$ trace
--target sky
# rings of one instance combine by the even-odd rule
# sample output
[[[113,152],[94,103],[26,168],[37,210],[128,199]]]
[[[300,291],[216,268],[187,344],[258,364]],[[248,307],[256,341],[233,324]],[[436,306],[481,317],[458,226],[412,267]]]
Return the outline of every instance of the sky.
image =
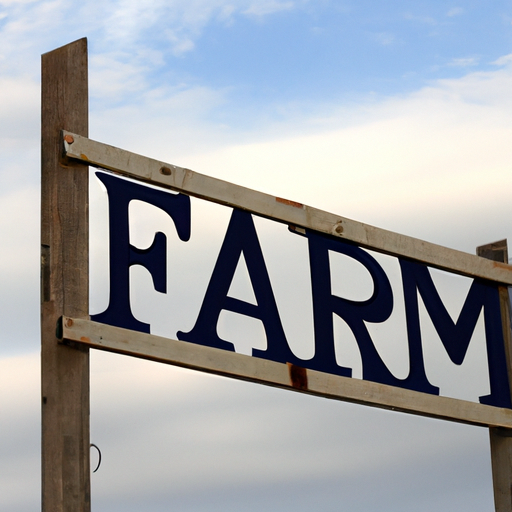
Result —
[[[270,0],[64,1],[0,0],[0,283],[0,510],[26,512],[40,508],[39,230],[40,180],[40,56],[83,36],[89,41],[90,138],[278,196],[284,197],[363,222],[471,253],[481,244],[512,237],[509,191],[512,183],[512,6],[506,1],[392,1]],[[91,479],[93,511],[132,512],[141,510],[203,512],[246,510],[405,511],[493,510],[488,430],[333,401],[202,374],[113,354],[91,353],[91,440],[102,450],[102,465]],[[152,332],[170,333],[192,321],[227,226],[227,212],[196,206],[197,237],[191,240],[190,257],[177,243],[171,247],[184,257],[182,276],[194,276],[182,284],[183,295],[152,293],[143,272],[133,269],[134,311],[152,324]],[[257,225],[284,319],[296,333],[307,332],[307,313],[296,319],[290,315],[288,281],[298,279],[307,290],[307,265],[280,241],[280,233],[263,222]],[[105,306],[105,195],[91,175],[91,314]],[[449,376],[436,376],[445,395],[477,397],[485,383],[477,341],[462,378],[449,366],[438,371]],[[436,281],[456,315],[468,283],[442,275]],[[151,210],[134,215],[133,230],[142,247],[154,227],[167,222]],[[227,320],[223,326],[242,352],[262,342],[257,336],[244,346],[243,329]],[[388,363],[398,373],[404,370],[399,347],[386,353]],[[357,353],[341,346],[347,334],[340,325],[340,350],[357,368]],[[167,312],[181,302],[191,306],[174,317]],[[442,360],[427,334],[432,362]],[[402,325],[398,306],[394,329]],[[359,284],[351,284],[347,293],[357,293]],[[232,293],[247,293],[243,283]],[[384,346],[392,333],[382,333]],[[350,279],[341,273],[341,285]]]

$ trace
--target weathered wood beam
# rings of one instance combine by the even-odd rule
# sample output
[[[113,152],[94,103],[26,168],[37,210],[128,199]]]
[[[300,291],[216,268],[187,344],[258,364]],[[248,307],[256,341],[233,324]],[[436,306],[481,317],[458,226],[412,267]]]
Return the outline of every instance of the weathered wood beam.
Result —
[[[311,394],[318,396],[420,415],[476,425],[512,428],[512,410],[461,400],[418,392],[368,381],[334,375],[250,356],[120,328],[87,320],[63,317],[61,337],[64,342],[73,341],[94,348],[188,368],[210,373]]]
[[[125,176],[221,204],[238,208],[300,228],[312,229],[354,242],[363,247],[395,256],[410,258],[433,267],[472,277],[477,277],[512,285],[512,266],[498,261],[490,261],[472,254],[447,248],[411,237],[385,230],[330,213],[293,201],[273,196],[198,173],[194,171],[139,155],[134,153],[101,143],[73,133],[65,132],[63,135],[65,152],[68,157],[95,166],[117,172]]]
[[[512,508],[512,428],[490,428],[489,431],[495,508],[496,512],[510,512]],[[499,291],[505,349],[509,379],[509,383],[512,383],[512,335],[510,319],[510,301],[507,287],[502,286]],[[484,245],[477,248],[477,255],[498,262],[508,262],[508,249],[506,239],[493,243]]]
[[[41,160],[41,311],[42,421],[42,512],[90,512],[89,425],[89,348],[82,345],[66,346],[58,343],[56,336],[56,321],[62,314],[88,318],[88,169],[86,164],[64,159],[61,130],[66,129],[88,136],[88,99],[87,40],[83,39],[42,55],[42,137]]]

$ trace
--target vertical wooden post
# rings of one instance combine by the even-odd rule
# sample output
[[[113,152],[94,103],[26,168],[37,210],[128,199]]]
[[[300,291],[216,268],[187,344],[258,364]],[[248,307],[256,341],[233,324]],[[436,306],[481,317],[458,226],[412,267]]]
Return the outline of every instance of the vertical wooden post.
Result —
[[[495,508],[496,512],[510,512],[512,508],[512,430],[508,429],[489,428]],[[510,319],[510,303],[507,286],[503,286],[499,288],[502,321],[509,380],[512,386],[512,335]],[[478,247],[477,255],[499,262],[508,262],[508,249],[506,240]]]
[[[90,512],[89,411],[89,349],[73,346],[59,345],[56,335],[56,324],[61,314],[88,319],[88,169],[85,164],[63,161],[61,130],[65,129],[88,137],[87,39],[81,39],[42,56],[42,144],[41,163],[42,167],[41,226],[41,319],[42,341],[41,357],[42,375],[42,512]]]

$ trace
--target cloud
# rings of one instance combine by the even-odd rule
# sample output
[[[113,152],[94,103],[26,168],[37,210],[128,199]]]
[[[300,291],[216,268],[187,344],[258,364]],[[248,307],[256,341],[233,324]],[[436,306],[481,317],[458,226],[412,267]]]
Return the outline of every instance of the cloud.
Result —
[[[295,3],[291,1],[264,0],[266,1],[252,2],[247,9],[243,11],[244,14],[253,15],[259,17],[274,13],[294,9]]]
[[[386,32],[382,32],[373,35],[374,39],[380,44],[386,46],[394,44],[396,41],[396,37],[394,34]]]
[[[0,409],[5,412],[0,417],[0,450],[2,454],[2,464],[0,468],[0,483],[2,490],[0,497],[0,505],[3,509],[19,512],[40,507],[39,475],[40,469],[40,415],[39,411],[40,403],[40,382],[39,359],[38,353],[32,353],[27,355],[11,357],[4,357],[0,359],[0,387],[3,391],[0,395]]]
[[[475,57],[467,57],[465,58],[454,58],[449,64],[450,66],[459,67],[467,67],[474,66],[478,65],[479,61],[479,58]]]
[[[35,187],[15,190],[0,196],[0,237],[2,241],[2,251],[0,271],[0,280],[2,284],[2,294],[0,294],[0,322],[2,326],[2,336],[0,336],[0,353],[14,354],[34,350],[38,343],[39,292],[38,285],[40,267],[39,244],[39,190]]]
[[[489,211],[487,224],[491,231],[503,223],[498,220],[506,208],[506,188],[502,185],[508,182],[508,163],[512,157],[509,144],[512,109],[509,94],[512,78],[509,72],[504,69],[494,73],[472,73],[460,80],[443,80],[410,95],[388,99],[352,110],[344,109],[331,111],[331,115],[318,115],[318,123],[299,116],[268,131],[268,140],[259,132],[260,142],[249,142],[233,145],[225,144],[212,151],[179,155],[180,160],[190,167],[206,173],[214,172],[224,179],[242,183],[248,186],[380,225],[392,217],[395,228],[413,234],[412,222],[431,236],[434,218],[439,220],[449,211],[454,211],[452,222],[459,227],[464,224],[481,227],[466,239],[466,249],[471,251],[475,236],[486,238],[478,197],[485,197],[500,206],[495,212]],[[405,211],[416,212],[417,220],[410,216],[400,216]],[[428,224],[420,222],[427,215],[432,219]],[[459,208],[452,208],[454,200]],[[470,235],[465,228],[462,235]]]
[[[39,1],[37,0],[0,0],[0,6],[6,7],[13,6],[17,6],[29,4]]]
[[[97,58],[127,62],[142,67],[159,69],[165,56],[180,56],[193,51],[205,28],[210,25],[234,24],[239,16],[263,18],[285,10],[299,8],[296,2],[281,2],[273,0],[256,3],[252,0],[173,0],[169,2],[158,0],[143,4],[129,0],[117,0],[113,2],[102,3],[95,0],[88,0],[79,4],[66,2],[62,0],[53,0],[46,2],[37,1],[29,2],[3,1],[4,20],[0,36],[0,69],[21,72],[28,68],[27,55],[34,60],[30,63],[35,67],[38,54],[87,35]],[[65,40],[59,27],[66,25]],[[102,41],[101,46],[94,41]]]
[[[404,14],[404,19],[405,19],[412,22],[417,22],[422,24],[431,25],[437,25],[438,23],[436,19],[430,16],[413,14],[412,13],[408,13]]]
[[[447,13],[446,14],[447,17],[452,17],[459,16],[465,13],[465,9],[464,9],[460,7],[454,7],[450,9],[449,9]]]
[[[294,107],[287,112],[288,118],[277,117],[275,104],[257,113],[266,123],[258,123],[241,131],[236,124],[222,124],[217,113],[229,103],[230,91],[207,88],[161,88],[142,95],[138,104],[92,112],[92,137],[230,181],[345,215],[365,222],[472,252],[475,246],[508,233],[501,220],[507,211],[508,166],[512,156],[510,148],[512,105],[509,93],[512,83],[511,69],[503,64],[496,71],[470,73],[459,79],[440,80],[411,94],[359,103],[355,106],[309,105],[302,111]],[[484,214],[485,206],[480,196],[495,205]],[[450,223],[442,219],[450,214]],[[427,215],[431,222],[422,222]]]
[[[492,502],[491,493],[480,490],[488,472],[487,434],[486,430],[371,409],[211,376],[112,354],[93,352],[91,356],[91,440],[102,449],[103,461],[98,472],[92,475],[92,490],[96,508],[133,511],[150,502],[165,510],[169,503],[187,503],[187,510],[202,510],[239,504],[249,507],[263,502],[271,507],[285,499],[296,508],[314,498],[329,508],[341,493],[346,504],[361,504],[360,481],[372,474],[372,499],[363,502],[370,508],[376,500],[382,510],[397,510],[397,493],[409,496],[407,503],[417,502],[427,487],[443,497],[444,505],[452,500],[476,499],[487,506]],[[33,354],[0,359],[0,384],[14,392],[0,394],[0,406],[9,412],[0,419],[3,434],[0,441],[3,457],[0,479],[3,491],[0,498],[2,508],[18,512],[39,506],[39,355]],[[467,486],[479,490],[475,497],[467,497]]]
[[[228,97],[228,91],[179,83],[175,85],[158,87],[140,94],[136,91],[127,98],[133,99],[133,104],[126,104],[127,97],[123,98],[120,105],[110,104],[99,94],[95,95],[99,108],[91,113],[91,137],[144,154],[169,158],[176,161],[188,147],[192,152],[205,145],[213,145],[224,138],[224,134],[229,131],[228,127],[212,120],[216,111],[226,104]],[[115,89],[109,89],[114,96]],[[122,75],[118,78],[122,80]]]
[[[93,98],[98,101],[107,102],[111,105],[126,102],[127,98],[131,97],[135,97],[146,92],[149,86],[146,76],[149,71],[151,66],[151,61],[144,65],[138,62],[132,63],[126,62],[124,58],[114,53],[105,54],[92,55],[90,59],[90,78],[89,83]],[[158,58],[156,55],[152,58]]]
[[[7,76],[0,79],[0,146],[4,152],[16,148],[18,151],[28,146],[27,141],[34,140],[39,134],[39,117],[38,112],[40,104],[39,98],[40,94],[40,89],[38,83],[27,77],[15,77]]]
[[[280,483],[328,479],[334,471],[340,479],[372,471],[385,473],[422,459],[421,466],[449,451],[455,455],[468,441],[479,442],[480,430],[450,424],[441,437],[442,423],[402,415],[399,430],[409,431],[412,427],[418,437],[429,439],[430,455],[425,455],[424,444],[418,444],[416,436],[397,436],[397,431],[386,428],[394,421],[394,414],[314,398],[289,392],[199,374],[133,359],[95,352],[92,366],[93,420],[93,442],[105,446],[102,480],[97,482],[99,499],[115,494],[119,497],[137,487],[156,493],[166,489],[170,495],[196,488],[199,482],[210,491],[218,486],[241,487],[269,482]],[[379,449],[374,449],[371,458],[365,440],[372,430],[369,419],[379,417]],[[133,431],[146,432],[136,445],[133,441]],[[397,437],[405,444],[400,451],[396,451]],[[156,438],[162,440],[157,449],[150,441]]]
[[[493,64],[497,66],[510,66],[512,63],[512,54],[507,54],[509,55],[505,55],[499,58],[492,63]]]

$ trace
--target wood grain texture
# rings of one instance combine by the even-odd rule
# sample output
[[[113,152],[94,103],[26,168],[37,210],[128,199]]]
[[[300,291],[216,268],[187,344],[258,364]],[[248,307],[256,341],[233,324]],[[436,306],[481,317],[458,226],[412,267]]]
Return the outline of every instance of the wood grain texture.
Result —
[[[489,431],[495,507],[496,512],[510,512],[512,508],[512,429],[490,428]],[[510,318],[510,301],[507,287],[501,286],[499,290],[502,321],[509,381],[512,385],[512,336]],[[477,248],[477,254],[482,257],[501,262],[508,262],[508,249],[506,239],[493,243],[484,245]]]
[[[71,314],[88,319],[88,167],[83,163],[64,160],[61,131],[67,129],[88,136],[87,40],[81,39],[42,56],[42,132],[41,165],[41,348],[42,396],[42,512],[90,512],[89,427],[89,350],[82,346],[65,346],[58,343],[56,336],[56,321],[62,314]]]

